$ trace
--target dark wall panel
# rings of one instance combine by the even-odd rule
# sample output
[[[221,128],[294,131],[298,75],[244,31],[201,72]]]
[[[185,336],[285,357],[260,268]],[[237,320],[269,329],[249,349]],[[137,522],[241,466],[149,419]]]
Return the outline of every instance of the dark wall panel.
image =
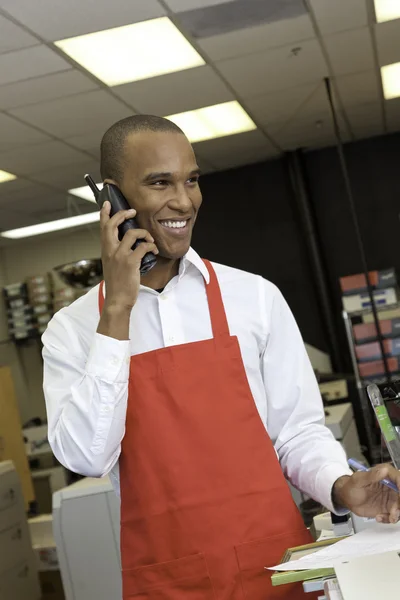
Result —
[[[324,328],[320,315],[306,253],[297,222],[283,159],[268,162],[202,177],[203,206],[195,231],[194,246],[201,255],[221,263],[262,275],[280,288],[294,313],[306,342],[327,351]]]

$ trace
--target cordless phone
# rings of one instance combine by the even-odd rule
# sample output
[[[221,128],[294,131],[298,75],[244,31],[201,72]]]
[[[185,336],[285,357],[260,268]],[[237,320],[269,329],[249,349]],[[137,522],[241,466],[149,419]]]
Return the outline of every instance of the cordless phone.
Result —
[[[121,210],[129,210],[131,207],[117,186],[110,184],[104,184],[103,188],[100,190],[90,175],[86,174],[84,178],[87,184],[93,192],[96,202],[101,209],[105,201],[109,201],[111,205],[111,217]],[[156,264],[156,256],[149,251],[144,257],[141,263],[140,272],[143,275],[149,272]],[[131,229],[137,229],[138,225],[135,219],[133,218],[124,221],[118,228],[119,234],[119,240],[121,241],[127,231]],[[145,240],[137,240],[131,250],[135,250],[139,244]]]

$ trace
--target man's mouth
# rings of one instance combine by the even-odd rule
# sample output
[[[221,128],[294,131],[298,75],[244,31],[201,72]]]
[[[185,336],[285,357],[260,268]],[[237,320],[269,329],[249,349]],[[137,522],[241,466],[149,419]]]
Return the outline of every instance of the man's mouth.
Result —
[[[171,233],[177,235],[181,235],[187,232],[188,228],[189,219],[184,220],[165,220],[159,221],[160,225]]]

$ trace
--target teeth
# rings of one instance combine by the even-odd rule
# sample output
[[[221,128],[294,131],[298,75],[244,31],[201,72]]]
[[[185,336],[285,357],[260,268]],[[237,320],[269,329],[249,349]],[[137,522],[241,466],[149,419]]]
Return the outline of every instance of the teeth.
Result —
[[[171,228],[182,228],[186,226],[187,221],[183,221],[179,222],[175,221],[163,221],[160,223],[164,226]]]

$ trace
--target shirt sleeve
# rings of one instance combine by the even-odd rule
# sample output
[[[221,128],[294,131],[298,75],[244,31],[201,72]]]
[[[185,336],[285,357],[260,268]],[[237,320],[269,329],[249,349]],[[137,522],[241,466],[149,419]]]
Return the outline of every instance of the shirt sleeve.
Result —
[[[281,293],[274,287],[275,292],[269,315],[267,342],[262,358],[262,367],[268,407],[267,412],[267,429],[277,451],[284,474],[294,486],[319,502],[330,511],[343,514],[343,511],[332,505],[332,491],[335,480],[344,475],[351,475],[343,448],[325,425],[324,408],[316,379],[299,330],[294,318]]]
[[[128,392],[130,352],[128,341],[119,341],[96,333],[92,334],[86,352],[78,331],[68,319],[68,312],[60,311],[53,319],[43,337],[44,381],[44,391],[48,420],[48,436],[50,445],[57,459],[69,470],[86,476],[101,477],[109,473],[119,458],[122,439],[124,435]]]

